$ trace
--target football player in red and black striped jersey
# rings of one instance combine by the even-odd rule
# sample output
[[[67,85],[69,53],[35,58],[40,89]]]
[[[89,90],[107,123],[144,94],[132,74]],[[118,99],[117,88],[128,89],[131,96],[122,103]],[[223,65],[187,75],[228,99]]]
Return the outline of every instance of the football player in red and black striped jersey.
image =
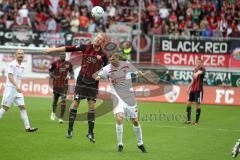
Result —
[[[191,122],[191,106],[194,101],[196,104],[196,118],[194,122],[195,126],[196,125],[198,124],[201,112],[201,108],[200,106],[203,96],[203,83],[205,72],[205,68],[203,67],[203,63],[200,57],[196,61],[196,66],[194,70],[193,80],[192,81],[188,88],[188,93],[189,95],[187,105],[187,110],[186,108],[187,114],[187,119],[186,124],[190,124]]]
[[[76,85],[75,89],[74,100],[71,106],[69,118],[69,125],[67,134],[66,138],[71,138],[72,136],[73,127],[77,112],[78,107],[81,99],[85,99],[85,97],[88,101],[88,132],[87,137],[89,138],[90,142],[95,142],[93,133],[95,117],[95,105],[96,99],[98,92],[98,86],[99,82],[92,78],[93,73],[94,73],[101,69],[102,67],[107,65],[108,63],[107,55],[103,52],[102,47],[105,41],[106,35],[102,33],[97,34],[97,35],[92,43],[88,45],[74,46],[70,46],[55,48],[49,48],[45,49],[45,53],[58,52],[68,52],[81,51],[83,52],[81,62],[81,69],[78,76]]]
[[[52,107],[51,120],[55,120],[56,116],[56,114],[55,116],[57,104],[59,97],[61,97],[61,111],[59,121],[61,123],[63,123],[63,118],[66,106],[66,98],[68,87],[68,79],[74,79],[74,75],[72,63],[68,61],[65,60],[65,54],[61,54],[63,55],[60,55],[60,59],[52,63],[49,69],[50,80],[52,84],[53,92],[53,100]]]

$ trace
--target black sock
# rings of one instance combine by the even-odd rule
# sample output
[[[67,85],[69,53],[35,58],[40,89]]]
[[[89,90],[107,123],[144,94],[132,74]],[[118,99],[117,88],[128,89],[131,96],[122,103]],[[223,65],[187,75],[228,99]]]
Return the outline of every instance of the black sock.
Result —
[[[196,110],[196,122],[198,123],[200,117],[201,111],[201,109],[199,108],[197,109]]]
[[[66,104],[67,103],[63,102],[62,101],[61,108],[60,118],[63,118],[65,112]]]
[[[89,134],[93,134],[93,132],[95,121],[95,111],[94,110],[90,110],[88,113],[88,132]]]
[[[54,94],[52,106],[52,112],[55,113],[56,113],[57,104],[59,97],[58,95]]]
[[[191,121],[191,106],[187,106],[186,110],[187,114],[187,121]]]
[[[73,109],[70,110],[69,119],[69,126],[68,130],[73,130],[73,127],[76,116],[77,112],[77,110]]]
[[[55,113],[56,113],[56,111],[57,105],[53,104],[52,107],[52,112]]]

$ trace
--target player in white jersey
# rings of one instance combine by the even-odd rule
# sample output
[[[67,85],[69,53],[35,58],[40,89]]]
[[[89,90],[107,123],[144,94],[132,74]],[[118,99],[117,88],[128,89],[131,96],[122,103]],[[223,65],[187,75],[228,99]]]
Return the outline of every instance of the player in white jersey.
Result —
[[[12,103],[14,103],[19,107],[21,115],[23,121],[25,126],[26,132],[33,132],[37,130],[37,128],[31,128],[25,106],[24,99],[21,89],[21,80],[23,75],[24,69],[23,61],[24,57],[24,51],[20,49],[19,48],[16,52],[16,60],[13,61],[9,64],[7,73],[8,72],[5,88],[3,93],[2,102],[2,107],[0,110],[0,119],[2,118],[4,113],[11,107]]]
[[[136,102],[134,93],[132,89],[132,85],[131,74],[134,73],[140,76],[143,76],[142,72],[137,70],[135,67],[128,62],[124,61],[119,61],[119,58],[120,54],[118,53],[114,53],[109,56],[109,58],[110,64],[104,67],[98,72],[93,75],[93,76],[96,80],[105,79],[107,78],[110,82],[112,96],[113,104],[113,110],[116,120],[116,129],[118,144],[118,152],[122,152],[123,148],[123,144],[122,140],[123,134],[123,123],[124,115],[128,115],[130,118],[133,124],[134,130],[136,134],[137,138],[138,147],[143,153],[147,152],[144,146],[142,138],[142,132],[141,127],[139,123],[138,118],[137,104]]]

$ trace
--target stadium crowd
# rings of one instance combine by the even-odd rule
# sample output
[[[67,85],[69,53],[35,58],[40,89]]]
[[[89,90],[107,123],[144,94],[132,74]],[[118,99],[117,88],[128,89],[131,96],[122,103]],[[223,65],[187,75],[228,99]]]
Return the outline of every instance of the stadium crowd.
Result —
[[[119,23],[124,23],[134,28],[138,24],[139,0],[59,0],[57,14],[53,14],[49,9],[48,4],[46,0],[0,0],[0,28],[6,28],[16,30],[26,29],[27,30],[34,30],[52,32],[56,32],[70,30],[72,32],[86,31],[91,32],[104,31],[114,24]],[[145,33],[150,34],[192,36],[190,35],[212,37],[220,37],[225,36],[236,37],[240,36],[240,1],[234,0],[142,0],[141,7],[142,8],[141,15],[142,29]],[[92,7],[98,5],[103,6],[106,12],[104,17],[101,21],[96,21],[90,17],[90,12]]]

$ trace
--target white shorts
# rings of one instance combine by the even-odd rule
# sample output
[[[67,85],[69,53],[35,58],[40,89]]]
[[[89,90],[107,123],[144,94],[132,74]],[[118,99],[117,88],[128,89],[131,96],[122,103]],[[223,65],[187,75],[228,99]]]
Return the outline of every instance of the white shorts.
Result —
[[[22,93],[18,93],[16,89],[17,88],[11,87],[7,87],[4,89],[2,101],[2,105],[9,107],[11,107],[12,103],[13,103],[18,106],[22,106],[25,105],[24,98]]]
[[[118,99],[119,100],[118,105],[114,108],[113,109],[114,116],[115,115],[119,113],[124,113],[126,119],[127,118],[136,118],[138,117],[138,113],[137,106],[138,105],[130,106],[123,101],[124,100]]]

